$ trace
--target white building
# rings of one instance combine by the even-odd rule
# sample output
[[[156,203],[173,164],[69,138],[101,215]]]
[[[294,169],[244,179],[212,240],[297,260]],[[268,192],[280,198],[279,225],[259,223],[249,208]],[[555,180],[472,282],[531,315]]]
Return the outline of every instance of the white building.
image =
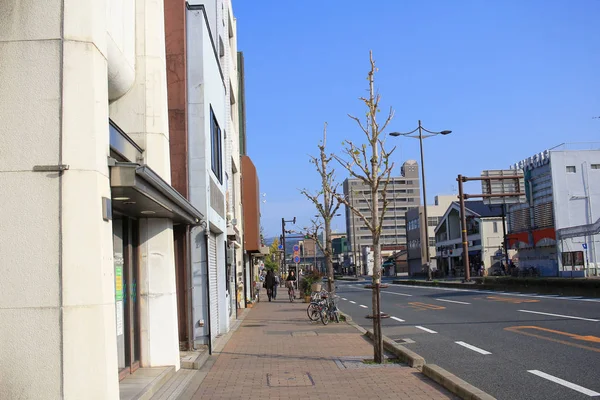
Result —
[[[425,225],[423,209],[422,206],[408,210],[406,214],[407,245],[408,249],[407,260],[408,263],[409,275],[422,274],[427,272],[427,262],[426,247],[421,244],[427,242],[429,246],[430,267],[432,271],[437,269],[435,230],[451,203],[457,199],[457,195],[439,195],[435,197],[435,203],[427,206],[428,221],[427,222],[427,237],[423,228],[421,227]]]
[[[471,266],[471,273],[478,271],[480,265],[483,264],[485,270],[489,273],[502,261],[495,255],[503,245],[502,212],[501,207],[487,206],[481,201],[466,201],[467,239],[469,243],[469,259]],[[437,267],[442,270],[445,276],[464,276],[463,247],[462,248],[460,207],[457,201],[451,203],[435,229]]]
[[[171,187],[163,1],[81,0],[70,2],[40,2],[4,0],[0,28],[0,88],[1,141],[0,146],[0,210],[0,249],[3,275],[0,284],[0,398],[79,399],[119,399],[119,380],[142,367],[161,367],[174,371],[180,366],[173,231],[173,224],[198,225],[206,215],[213,232],[225,232],[225,218],[207,206],[202,213]],[[215,110],[222,126],[226,126],[225,95],[214,94]],[[211,125],[203,114],[190,119],[204,133]],[[207,198],[204,188],[195,192],[195,199]],[[195,161],[204,164],[208,153],[201,153]],[[206,31],[194,31],[205,44]],[[223,186],[217,184],[211,195],[217,197]],[[210,79],[205,90],[218,92],[207,87],[221,83]],[[215,245],[224,255],[224,239]],[[190,101],[204,101],[192,91]],[[205,63],[216,70],[215,63]]]
[[[564,144],[542,152],[513,165],[512,169],[522,169],[524,173],[527,203],[508,206],[509,236],[510,247],[517,250],[516,265],[522,269],[534,267],[544,276],[582,276],[597,275],[598,267],[600,220],[600,144],[588,143],[584,144]]]

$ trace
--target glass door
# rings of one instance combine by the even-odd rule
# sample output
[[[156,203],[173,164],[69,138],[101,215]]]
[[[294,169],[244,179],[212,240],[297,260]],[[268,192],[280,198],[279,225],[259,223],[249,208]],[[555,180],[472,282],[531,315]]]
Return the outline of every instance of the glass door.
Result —
[[[138,288],[139,264],[139,228],[138,221],[124,216],[115,216],[113,223],[115,283],[116,327],[119,374],[121,380],[139,368],[140,361],[139,320],[139,292]]]

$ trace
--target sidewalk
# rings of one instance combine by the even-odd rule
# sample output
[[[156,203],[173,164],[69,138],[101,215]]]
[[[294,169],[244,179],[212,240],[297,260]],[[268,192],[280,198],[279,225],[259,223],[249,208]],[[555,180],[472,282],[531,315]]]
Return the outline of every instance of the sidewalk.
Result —
[[[343,322],[338,324],[331,322],[326,327],[320,322],[310,322],[306,313],[307,304],[298,302],[291,303],[280,292],[282,299],[272,302],[262,301],[254,306],[221,351],[213,353],[215,363],[207,363],[207,373],[191,399],[411,399],[456,399],[453,395],[414,369],[401,364],[367,365],[357,360],[373,357],[372,344],[353,327]]]

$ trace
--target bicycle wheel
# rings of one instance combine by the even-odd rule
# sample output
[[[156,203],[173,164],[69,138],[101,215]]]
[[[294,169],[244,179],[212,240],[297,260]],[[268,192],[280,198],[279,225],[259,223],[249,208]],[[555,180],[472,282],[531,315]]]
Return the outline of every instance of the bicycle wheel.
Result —
[[[339,311],[337,310],[335,310],[334,313],[336,323],[339,323],[340,322],[339,315]]]
[[[294,302],[294,299],[295,295],[293,289],[288,291],[289,297],[290,302]]]
[[[323,308],[322,310],[321,308],[320,318],[321,316],[321,322],[325,325],[327,325],[329,322],[329,313],[327,308]]]
[[[307,309],[307,314],[310,320],[313,321],[318,321],[320,317],[320,311],[318,305],[315,303],[310,303]]]

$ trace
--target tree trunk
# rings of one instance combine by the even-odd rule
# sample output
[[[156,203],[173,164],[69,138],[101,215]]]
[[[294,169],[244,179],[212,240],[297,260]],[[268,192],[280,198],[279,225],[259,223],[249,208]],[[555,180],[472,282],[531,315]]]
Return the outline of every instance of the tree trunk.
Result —
[[[383,350],[383,337],[381,329],[380,306],[380,273],[381,269],[380,264],[381,253],[380,249],[379,238],[374,242],[374,259],[372,299],[373,309],[373,324],[374,358],[375,363],[381,363],[384,361]]]
[[[335,291],[334,275],[332,257],[332,249],[331,226],[331,222],[328,217],[325,221],[325,232],[326,236],[325,247],[325,256],[326,266],[328,281],[328,291],[334,293]]]

